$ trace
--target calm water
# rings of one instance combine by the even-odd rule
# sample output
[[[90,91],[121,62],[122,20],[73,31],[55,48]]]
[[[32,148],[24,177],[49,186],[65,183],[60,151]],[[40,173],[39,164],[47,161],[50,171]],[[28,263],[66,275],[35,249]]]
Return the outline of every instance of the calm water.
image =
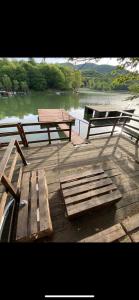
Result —
[[[138,114],[139,114],[139,109],[138,102],[139,104],[139,99],[131,101],[124,101],[130,94],[122,93],[100,92],[94,92],[88,89],[81,89],[79,94],[74,94],[70,92],[61,92],[60,95],[53,92],[33,93],[27,96],[17,97],[4,98],[0,98],[0,123],[17,122],[21,121],[22,122],[30,122],[37,121],[38,117],[37,112],[38,108],[63,108],[67,111],[73,116],[80,119],[84,119],[84,109],[85,105],[91,105],[96,104],[100,105],[109,104],[123,104],[127,107],[135,107]],[[80,133],[82,137],[86,136],[87,128],[86,124],[81,123],[81,129]],[[77,120],[73,129],[79,130],[79,121]],[[30,126],[25,130],[36,130],[41,128],[39,126],[34,128]],[[12,137],[7,137],[2,139],[2,141],[9,141]],[[28,136],[30,140],[36,139],[35,135],[31,136]],[[53,137],[56,137],[56,134],[53,133]],[[5,129],[1,130],[1,132],[7,130]],[[44,134],[41,135],[44,137]]]

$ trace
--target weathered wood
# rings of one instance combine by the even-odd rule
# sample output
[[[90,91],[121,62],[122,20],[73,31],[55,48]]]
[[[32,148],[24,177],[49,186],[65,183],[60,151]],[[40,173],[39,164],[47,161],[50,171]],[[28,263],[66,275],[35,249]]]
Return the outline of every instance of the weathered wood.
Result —
[[[93,190],[107,185],[111,185],[112,184],[112,180],[109,178],[105,178],[107,179],[102,179],[95,182],[82,185],[81,186],[77,188],[78,187],[74,187],[69,189],[64,189],[63,192],[64,197],[66,197],[81,193],[82,193],[89,190]]]
[[[117,191],[112,192],[109,194],[98,197],[94,197],[92,202],[92,199],[88,200],[85,201],[78,204],[71,205],[67,206],[67,209],[68,217],[74,217],[82,213],[94,208],[102,207],[102,206],[107,204],[114,203],[122,197],[121,193],[120,192],[116,190]]]
[[[130,236],[133,242],[139,242],[139,231],[136,232],[131,234]]]
[[[78,242],[93,243],[99,243],[110,242],[114,242],[121,238],[122,237],[126,236],[126,232],[125,232],[120,224],[117,224],[104,230],[91,236],[81,240]]]
[[[28,141],[27,141],[23,126],[22,125],[21,123],[17,123],[17,128],[23,144],[25,147],[28,147]]]
[[[13,149],[15,142],[14,138],[9,144],[6,151],[0,164],[0,181],[2,176],[3,175],[7,165],[9,159]]]
[[[8,190],[11,195],[18,201],[19,201],[19,194],[18,196],[14,187],[6,175],[2,175],[1,181],[5,187],[6,189],[7,190]]]
[[[107,178],[109,176],[105,173],[103,173],[99,175],[95,175],[91,177],[87,177],[82,179],[80,179],[73,181],[65,183],[62,184],[62,189],[65,190],[63,189],[68,188],[80,185],[86,183],[95,181],[101,179]]]
[[[139,214],[136,214],[132,216],[127,218],[124,220],[123,220],[122,224],[126,231],[129,232],[135,229],[139,228]]]
[[[82,201],[82,200],[84,201],[88,199],[89,198],[91,198],[93,203],[93,197],[96,196],[100,196],[100,195],[117,189],[117,187],[113,184],[111,184],[104,187],[101,187],[97,189],[93,190],[92,191],[80,194],[79,194],[76,196],[75,196],[64,198],[66,205],[70,204],[74,204]]]
[[[95,175],[98,174],[104,173],[104,170],[101,168],[96,168],[98,169],[93,169],[95,170],[83,172],[79,174],[70,175],[65,177],[60,177],[60,182],[62,183],[74,180],[81,178],[82,178]]]
[[[17,140],[15,140],[15,144],[18,152],[19,153],[24,165],[27,165],[27,163],[22,151]]]
[[[6,202],[8,195],[8,191],[5,191],[2,196],[1,200],[0,201],[0,221],[2,217],[2,215],[3,215]],[[18,153],[16,153],[11,167],[8,177],[9,181],[13,180],[12,179],[15,167],[18,156]]]
[[[23,176],[22,180],[21,193],[20,200],[20,204],[22,204],[22,201],[26,201],[25,204],[25,205],[19,207],[18,216],[17,225],[16,236],[16,240],[23,240],[23,241],[27,239],[28,235],[28,214],[29,196],[29,191],[30,177],[30,173],[24,173]]]
[[[72,127],[67,125],[68,124],[58,124],[58,127],[63,130],[63,132],[69,139],[69,141],[71,141],[73,145],[79,145],[85,143],[84,139],[80,137],[78,133],[73,130],[72,131],[70,127]],[[65,131],[65,129],[69,129],[69,131]]]
[[[37,201],[37,191],[36,186],[37,182],[36,171],[34,171],[32,172],[31,181],[31,195],[30,212],[30,235],[32,235],[36,234],[38,230],[37,229],[37,206],[38,208]],[[39,194],[39,191],[38,192]]]
[[[43,235],[47,234],[48,235],[52,233],[52,226],[50,214],[48,198],[48,189],[45,175],[45,171],[43,170],[38,170],[38,180],[39,198],[39,205],[40,223],[40,228],[41,236],[43,233]]]

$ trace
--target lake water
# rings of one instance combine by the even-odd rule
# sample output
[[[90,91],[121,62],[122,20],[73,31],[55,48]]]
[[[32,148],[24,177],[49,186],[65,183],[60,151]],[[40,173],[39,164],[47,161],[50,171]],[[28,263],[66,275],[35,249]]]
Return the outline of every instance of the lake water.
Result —
[[[33,93],[26,96],[22,96],[18,97],[17,96],[6,98],[0,98],[0,123],[20,122],[31,122],[38,121],[38,117],[37,112],[38,108],[63,108],[73,116],[79,119],[84,119],[84,109],[85,105],[91,105],[96,104],[100,105],[111,104],[125,105],[127,108],[131,107],[135,107],[136,111],[135,112],[139,115],[139,99],[131,101],[124,101],[130,95],[126,93],[108,92],[94,92],[88,89],[81,89],[78,95],[71,92],[61,92],[60,94],[56,94],[56,92],[49,92]],[[81,136],[85,137],[87,132],[87,125],[81,122],[80,132]],[[73,128],[74,129],[79,132],[79,122],[77,119]],[[39,126],[34,128],[30,126],[25,130],[36,130],[41,128]],[[11,137],[1,138],[1,141],[10,141]],[[35,139],[37,135],[28,136],[31,141]],[[6,129],[1,129],[1,132],[8,130]],[[55,137],[57,136],[54,132],[53,135]],[[44,133],[40,135],[44,137]],[[15,130],[11,128],[10,131]]]

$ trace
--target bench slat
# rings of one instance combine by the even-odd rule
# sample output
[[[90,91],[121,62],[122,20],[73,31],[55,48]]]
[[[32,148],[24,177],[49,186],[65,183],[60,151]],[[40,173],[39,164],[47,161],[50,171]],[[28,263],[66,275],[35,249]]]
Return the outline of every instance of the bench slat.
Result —
[[[38,178],[39,196],[39,205],[40,223],[40,235],[51,234],[52,230],[52,226],[51,221],[49,208],[48,195],[48,189],[46,179],[45,171],[43,170],[38,170]]]
[[[16,240],[19,240],[26,239],[28,235],[28,211],[29,191],[29,187],[30,173],[28,172],[26,173],[24,173],[22,179],[21,191],[20,202],[20,204],[22,200],[26,200],[27,202],[27,204],[21,207],[19,207],[18,218],[17,223]]]
[[[36,174],[37,176],[36,171],[32,171],[31,182],[31,195],[30,212],[30,235],[33,235],[37,233],[37,194],[36,185],[37,181]]]

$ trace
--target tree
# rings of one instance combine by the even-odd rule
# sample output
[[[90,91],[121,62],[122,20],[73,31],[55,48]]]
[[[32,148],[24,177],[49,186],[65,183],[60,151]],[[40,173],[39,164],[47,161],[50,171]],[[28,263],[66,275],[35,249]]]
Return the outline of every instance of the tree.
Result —
[[[72,84],[73,89],[76,90],[81,86],[82,82],[82,77],[80,72],[75,70],[74,73],[74,78]]]
[[[0,90],[4,89],[3,88],[3,85],[1,81],[0,82]]]
[[[21,81],[20,84],[21,91],[26,92],[28,91],[28,87],[27,82],[23,81]]]
[[[13,90],[17,92],[19,89],[19,82],[17,80],[13,80]]]
[[[4,87],[6,91],[10,91],[12,87],[12,83],[11,80],[8,75],[4,75],[2,79],[3,87]]]

